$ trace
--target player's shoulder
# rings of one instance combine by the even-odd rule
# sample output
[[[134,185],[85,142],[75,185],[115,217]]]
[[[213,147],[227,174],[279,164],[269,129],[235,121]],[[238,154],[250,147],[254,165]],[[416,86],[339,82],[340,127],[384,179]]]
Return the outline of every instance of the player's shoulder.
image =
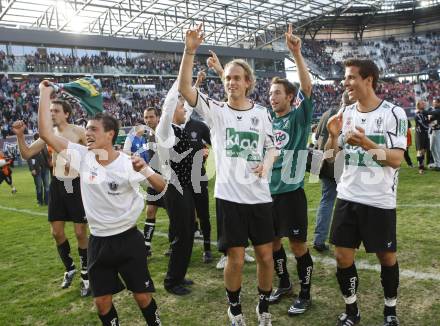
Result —
[[[385,100],[381,102],[380,109],[384,111],[389,114],[401,116],[406,116],[404,109],[397,105],[392,103]]]
[[[80,135],[85,134],[85,130],[86,131],[84,127],[72,124],[71,125],[72,131]]]

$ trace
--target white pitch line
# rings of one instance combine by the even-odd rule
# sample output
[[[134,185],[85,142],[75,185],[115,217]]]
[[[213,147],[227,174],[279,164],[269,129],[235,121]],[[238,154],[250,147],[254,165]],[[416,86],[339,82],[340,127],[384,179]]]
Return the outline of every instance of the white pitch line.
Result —
[[[407,278],[411,278],[419,280],[426,280],[430,279],[440,281],[440,273],[434,273],[417,271],[406,269],[400,269],[400,275]],[[356,260],[356,264],[357,268],[361,270],[365,270],[380,271],[381,268],[379,264],[371,264],[367,261],[363,260]],[[47,216],[47,213],[43,213],[30,210],[26,209],[19,209],[0,205],[0,209],[23,213],[34,215],[43,216]],[[312,256],[313,261],[318,262],[326,266],[336,267],[336,262],[334,258],[324,257]],[[168,238],[168,234],[159,231],[155,231],[155,235]],[[292,259],[295,257],[290,253],[287,253],[287,256]],[[160,220],[155,223],[160,224],[165,223],[165,221]],[[197,240],[196,238],[195,242],[202,244],[204,242],[201,240]],[[218,242],[212,241],[211,242],[212,245],[216,246]],[[252,251],[252,247],[248,247],[246,251]]]

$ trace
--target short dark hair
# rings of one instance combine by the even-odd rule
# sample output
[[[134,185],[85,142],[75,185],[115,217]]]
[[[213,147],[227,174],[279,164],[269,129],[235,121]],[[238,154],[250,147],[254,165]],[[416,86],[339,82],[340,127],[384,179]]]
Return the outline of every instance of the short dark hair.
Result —
[[[284,86],[285,91],[287,95],[293,95],[292,99],[290,104],[292,105],[295,100],[295,97],[297,93],[297,88],[293,83],[288,80],[284,78],[278,77],[274,77],[271,82],[272,86],[274,84],[280,84]]]
[[[39,139],[39,134],[37,131],[35,134],[34,132],[33,139],[35,140]]]
[[[352,58],[344,61],[344,65],[345,67],[349,67],[354,66],[359,68],[359,72],[360,76],[364,79],[370,76],[373,78],[372,86],[374,90],[376,90],[379,78],[379,69],[377,65],[371,60],[363,59],[356,59]]]
[[[104,131],[107,132],[112,130],[114,131],[114,135],[112,140],[112,144],[114,145],[116,141],[119,131],[119,122],[117,119],[110,115],[105,113],[97,113],[96,115],[90,118],[90,120],[101,121],[104,128]]]
[[[55,100],[54,100],[50,103],[62,106],[63,111],[64,113],[68,113],[68,118],[69,120],[72,115],[72,107],[69,102],[63,100],[57,99]]]
[[[159,118],[160,114],[159,112],[156,108],[152,107],[148,107],[150,108],[146,108],[144,111],[150,112],[148,111],[153,111],[157,118],[158,116]]]

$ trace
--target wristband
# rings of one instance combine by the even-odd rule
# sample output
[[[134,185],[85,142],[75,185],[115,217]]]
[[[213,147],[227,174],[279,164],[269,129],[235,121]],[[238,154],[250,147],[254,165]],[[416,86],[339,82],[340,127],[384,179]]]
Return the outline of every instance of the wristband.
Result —
[[[185,47],[184,52],[185,54],[190,55],[194,55],[197,53],[193,52],[189,52]]]
[[[155,174],[155,172],[150,166],[146,165],[141,171],[138,172],[140,173],[148,179],[148,178],[154,174]]]

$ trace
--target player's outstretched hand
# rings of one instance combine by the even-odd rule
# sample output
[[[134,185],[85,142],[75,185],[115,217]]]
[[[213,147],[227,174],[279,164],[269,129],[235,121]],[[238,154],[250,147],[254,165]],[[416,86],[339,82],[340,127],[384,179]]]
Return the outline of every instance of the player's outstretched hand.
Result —
[[[21,120],[18,120],[14,122],[12,126],[12,131],[18,136],[19,136],[23,135],[26,128],[26,127],[25,123]]]
[[[203,24],[202,23],[197,26],[197,27],[187,30],[185,40],[185,52],[190,53],[194,53],[203,41],[204,38],[202,28],[203,28]]]
[[[223,68],[215,52],[210,50],[209,51],[211,55],[207,60],[207,66],[212,69],[216,71],[217,75],[218,74],[223,71]]]
[[[292,24],[289,24],[288,30],[285,34],[286,44],[290,52],[295,55],[296,54],[300,54],[301,52],[301,45],[302,43],[300,38],[294,35],[293,34],[293,29]]]
[[[144,168],[148,165],[147,164],[141,157],[137,155],[133,155],[131,158],[133,169],[138,172],[139,172]]]
[[[336,115],[333,116],[328,120],[327,125],[327,129],[330,135],[335,138],[336,137],[338,137],[342,129],[342,112],[341,112]]]

